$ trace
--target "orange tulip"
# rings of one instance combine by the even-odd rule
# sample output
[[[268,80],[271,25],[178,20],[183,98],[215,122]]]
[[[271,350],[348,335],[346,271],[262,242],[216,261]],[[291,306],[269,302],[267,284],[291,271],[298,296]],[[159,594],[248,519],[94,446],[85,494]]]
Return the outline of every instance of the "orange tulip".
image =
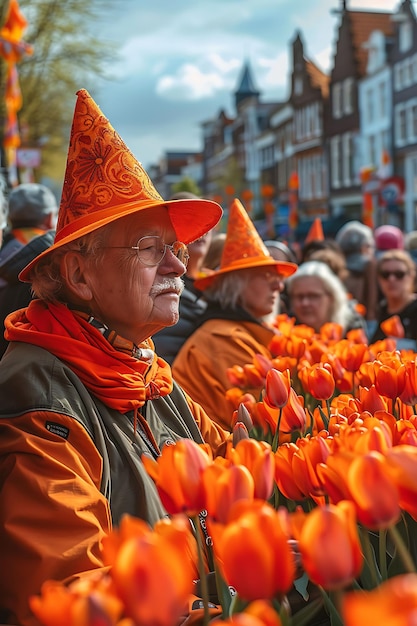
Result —
[[[306,424],[306,415],[303,403],[302,398],[297,395],[293,388],[290,388],[288,400],[287,404],[283,408],[280,429],[284,432],[304,431]]]
[[[335,347],[335,351],[340,360],[343,367],[350,372],[355,372],[359,369],[361,365],[366,359],[368,351],[368,346],[365,344],[357,344],[344,340],[339,342]]]
[[[105,565],[111,566],[115,559],[116,555],[122,544],[124,542],[133,537],[144,536],[148,535],[152,532],[148,524],[143,520],[127,514],[122,517],[122,518],[118,527],[113,529],[110,533],[103,538],[102,543],[102,549],[103,561]]]
[[[248,387],[258,388],[263,386],[265,382],[265,378],[263,375],[254,364],[245,364],[243,367]]]
[[[231,387],[225,391],[225,397],[230,407],[231,412],[236,411],[239,405],[242,401],[243,392],[242,388],[236,387]]]
[[[347,481],[356,509],[358,520],[366,527],[370,529],[384,529],[396,523],[401,515],[398,490],[388,473],[385,458],[382,454],[373,451],[353,459],[347,475]]]
[[[283,373],[273,368],[268,371],[266,376],[265,391],[265,395],[264,400],[266,404],[272,408],[282,408],[288,401],[291,384],[289,371],[287,370]]]
[[[204,493],[201,487],[201,475],[203,471],[211,462],[209,455],[197,443],[189,439],[181,439],[173,445],[164,446],[161,454],[156,461],[147,457],[142,457],[145,467],[155,481],[162,502],[169,514],[184,512],[191,516],[195,515],[205,508]]]
[[[411,573],[393,577],[384,582],[378,587],[370,591],[352,592],[346,594],[342,600],[342,615],[345,626],[357,626],[361,624],[380,624],[386,626],[411,626],[415,621],[415,616],[417,612],[417,574]]]
[[[361,364],[359,369],[358,376],[359,382],[362,387],[370,388],[374,384],[375,380],[375,374],[374,369],[373,362],[369,361]]]
[[[380,327],[387,337],[404,338],[405,334],[404,327],[402,324],[401,320],[398,315],[394,315],[380,323]]]
[[[319,400],[328,400],[333,396],[335,389],[335,381],[331,371],[331,367],[326,364],[319,363],[309,367],[306,372],[307,377],[305,390],[311,394],[315,398]]]
[[[121,617],[123,610],[123,605],[121,601],[116,595],[109,577],[98,571],[85,579],[78,580],[68,586],[54,581],[47,581],[42,586],[40,596],[32,596],[29,600],[30,609],[44,626],[91,626],[95,624],[112,625]]]
[[[339,358],[334,354],[326,350],[326,354],[322,357],[321,362],[323,362],[330,366],[332,371],[334,380],[337,382],[340,380],[342,380],[345,373],[345,369],[342,365]]]
[[[375,387],[379,394],[392,399],[395,399],[400,396],[404,389],[406,381],[404,364],[401,364],[397,367],[395,367],[396,364],[394,360],[392,363],[394,367],[384,364],[375,363]]]
[[[293,554],[288,543],[289,538],[284,527],[282,516],[269,505],[263,502],[262,506],[256,505],[250,511],[247,507],[241,515],[235,516],[231,522],[225,526],[216,524],[211,528],[214,548],[222,574],[227,583],[235,588],[240,597],[248,601],[260,599],[271,599],[278,594],[286,594],[290,588],[294,579],[295,569]]]
[[[331,504],[313,509],[310,513],[305,516],[305,520],[300,530],[296,529],[300,536],[294,536],[298,541],[298,546],[301,556],[304,569],[313,582],[328,590],[340,589],[346,587],[359,575],[362,568],[363,560],[361,546],[358,534],[353,504],[345,501],[335,505]],[[334,550],[328,547],[334,545]]]
[[[280,409],[272,408],[264,401],[257,403],[253,414],[254,424],[261,426],[264,433],[269,433],[267,432],[275,433],[278,421]]]
[[[417,484],[416,480],[417,472],[417,448],[412,446],[404,445],[397,445],[386,452],[387,471],[399,490],[399,501],[401,508],[405,510],[417,521]]]
[[[281,626],[282,623],[277,613],[273,607],[267,601],[261,600],[257,600],[252,603],[245,609],[245,613],[250,616],[257,617],[261,622],[262,626]]]
[[[320,336],[327,341],[338,341],[342,339],[343,335],[343,328],[338,324],[331,322],[327,322],[321,327],[320,332]]]
[[[311,342],[308,347],[308,353],[312,359],[312,363],[317,363],[321,362],[322,358],[328,353],[328,347],[326,343],[317,339],[313,338]]]
[[[330,448],[325,438],[320,436],[312,438],[300,438],[298,441],[298,451],[294,454],[292,466],[295,482],[303,493],[312,497],[322,496],[324,492],[322,483],[316,471],[318,464],[325,463],[330,453]]]
[[[253,358],[253,362],[254,364],[262,375],[265,378],[268,372],[273,366],[272,360],[261,354],[255,354]]]
[[[269,444],[251,439],[242,439],[230,452],[229,456],[235,465],[244,465],[250,472],[254,480],[254,497],[267,500],[271,496],[273,488],[275,468],[274,455]]]
[[[280,617],[270,603],[264,600],[258,600],[249,604],[242,613],[235,614],[229,619],[216,622],[220,626],[283,626]]]
[[[230,384],[234,387],[243,388],[247,385],[246,376],[244,370],[242,366],[234,365],[233,367],[229,367],[226,371],[226,375]]]
[[[387,409],[387,403],[383,397],[382,397],[381,393],[377,391],[375,385],[372,385],[369,389],[364,387],[359,387],[359,398],[361,405],[362,411],[368,411],[371,413],[375,413],[376,411],[385,410]]]
[[[323,485],[326,492],[332,503],[336,504],[343,500],[350,500],[351,496],[350,491],[346,482],[346,475],[354,457],[352,452],[345,450],[340,450],[327,458],[326,464],[321,463],[317,465],[316,469],[319,479]]]
[[[202,480],[206,496],[206,508],[210,516],[215,520],[225,524],[228,521],[229,513],[233,505],[240,500],[253,500],[254,496],[255,488],[254,480],[249,470],[242,465],[228,465],[229,461],[225,463],[219,458],[203,472]]]
[[[184,545],[188,540],[183,535],[190,532],[177,528],[175,532],[150,534],[144,537],[133,537],[122,544],[116,556],[111,572],[112,578],[118,593],[124,604],[126,615],[142,626],[172,626],[182,614],[188,598],[192,592],[195,573],[194,565],[188,558],[184,558]]]
[[[292,334],[291,337],[283,335],[275,335],[269,344],[268,347],[273,357],[282,356],[287,356],[297,358],[301,358],[305,351],[306,347],[306,342],[305,338]]]
[[[396,423],[394,418],[391,414],[381,411],[377,411],[374,416],[368,415],[366,413],[362,414],[363,424],[365,429],[353,444],[353,450],[359,454],[365,454],[373,450],[385,454],[388,448],[392,447],[393,443],[393,432]]]
[[[295,480],[293,468],[293,457],[298,451],[298,446],[294,443],[284,443],[279,446],[275,454],[275,480],[279,490],[287,499],[295,501],[302,501],[308,495],[300,489]]]
[[[400,396],[401,401],[408,405],[413,406],[417,404],[417,359],[405,362],[405,383],[404,388]]]
[[[356,328],[358,329],[353,329],[347,332],[346,336],[347,340],[354,343],[363,344],[367,344],[368,342],[366,333],[363,328]]]

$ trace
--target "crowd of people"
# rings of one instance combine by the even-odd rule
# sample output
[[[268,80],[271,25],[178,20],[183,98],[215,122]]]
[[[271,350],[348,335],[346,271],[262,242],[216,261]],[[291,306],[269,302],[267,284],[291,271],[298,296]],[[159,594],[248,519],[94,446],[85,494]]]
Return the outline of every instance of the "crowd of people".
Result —
[[[217,203],[186,192],[163,200],[148,175],[86,91],[81,89],[77,96],[60,207],[49,189],[36,183],[18,185],[8,198],[8,227],[5,197],[0,196],[4,240],[0,253],[0,313],[4,321],[4,353],[0,363],[0,546],[0,623],[24,626],[37,626],[27,601],[47,579],[68,580],[104,566],[100,551],[101,540],[128,513],[153,524],[167,514],[156,490],[142,463],[142,456],[158,457],[163,446],[185,438],[209,445],[214,455],[221,454],[233,435],[232,411],[225,394],[230,386],[226,369],[249,363],[256,354],[268,356],[268,343],[279,329],[274,323],[279,313],[285,313],[318,332],[329,321],[340,325],[344,337],[351,328],[363,328],[371,342],[385,337],[383,321],[396,314],[404,327],[404,338],[415,344],[417,337],[416,261],[399,229],[389,224],[374,231],[357,221],[349,221],[332,240],[322,237],[306,244],[299,254],[287,241],[262,240],[243,204],[236,198],[230,206],[226,234],[216,230],[223,211]],[[93,146],[100,144],[106,159],[97,159]]]

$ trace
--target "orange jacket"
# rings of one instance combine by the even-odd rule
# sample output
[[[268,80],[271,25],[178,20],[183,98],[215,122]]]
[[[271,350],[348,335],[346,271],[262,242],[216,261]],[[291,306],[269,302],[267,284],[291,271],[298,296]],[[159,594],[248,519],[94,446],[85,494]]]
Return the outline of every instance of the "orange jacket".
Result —
[[[225,397],[225,391],[232,386],[229,382],[227,376],[227,368],[237,365],[242,366],[251,362],[255,354],[261,354],[267,357],[271,356],[267,346],[273,336],[273,331],[258,323],[249,321],[239,321],[219,319],[212,319],[203,323],[185,343],[174,361],[172,368],[174,378],[191,397],[202,406],[210,417],[224,428],[230,430],[233,408]],[[261,389],[250,389],[257,399]]]
[[[211,422],[205,413],[175,385],[171,395],[147,402],[134,434],[133,414],[122,414],[92,396],[67,365],[42,348],[24,343],[12,343],[0,364],[0,621],[25,626],[39,626],[28,607],[28,597],[39,592],[42,583],[47,579],[64,580],[103,566],[99,549],[103,537],[125,512],[143,518],[151,524],[165,514],[154,484],[145,471],[141,459],[142,454],[155,454],[166,442],[189,436],[200,443],[204,439],[215,448],[227,439],[227,434]]]

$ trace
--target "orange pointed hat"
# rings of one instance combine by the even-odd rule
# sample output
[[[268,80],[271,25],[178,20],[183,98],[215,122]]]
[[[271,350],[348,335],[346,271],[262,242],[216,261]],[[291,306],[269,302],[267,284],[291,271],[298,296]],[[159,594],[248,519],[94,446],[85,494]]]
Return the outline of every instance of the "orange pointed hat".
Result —
[[[319,241],[323,241],[325,239],[321,219],[319,218],[315,218],[308,232],[304,243],[308,243],[315,240]]]
[[[30,282],[30,274],[35,264],[42,258],[56,249],[97,229],[118,219],[140,211],[162,206],[166,207],[178,240],[187,243],[194,241],[213,228],[221,218],[222,212],[221,206],[211,200],[197,199],[187,199],[164,201],[156,190],[143,166],[139,163],[109,122],[86,90],[78,90],[71,133],[63,188],[57,223],[55,239],[53,245],[27,265],[19,275],[20,280]]]
[[[195,280],[194,284],[196,288],[202,291],[211,286],[216,277],[229,272],[255,267],[275,267],[277,273],[285,277],[292,275],[297,269],[297,265],[289,262],[276,261],[270,254],[244,207],[236,197],[230,207],[226,237],[219,269],[200,279]]]

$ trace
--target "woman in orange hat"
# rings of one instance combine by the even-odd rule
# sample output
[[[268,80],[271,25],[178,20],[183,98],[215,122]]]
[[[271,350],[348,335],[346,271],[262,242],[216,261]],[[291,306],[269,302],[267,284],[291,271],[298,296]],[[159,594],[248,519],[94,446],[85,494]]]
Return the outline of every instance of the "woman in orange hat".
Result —
[[[255,354],[270,356],[268,346],[274,331],[264,321],[276,308],[278,297],[284,286],[284,279],[296,271],[298,265],[288,262],[276,261],[269,253],[240,201],[235,199],[230,209],[227,232],[220,267],[213,273],[195,282],[195,286],[202,290],[208,303],[207,310],[200,319],[200,325],[182,347],[173,363],[173,375],[177,381],[206,411],[212,418],[225,428],[231,429],[233,407],[226,397],[226,390],[232,386],[227,377],[227,369],[235,365],[244,365],[251,362]],[[252,389],[253,394],[258,394],[260,389]]]

